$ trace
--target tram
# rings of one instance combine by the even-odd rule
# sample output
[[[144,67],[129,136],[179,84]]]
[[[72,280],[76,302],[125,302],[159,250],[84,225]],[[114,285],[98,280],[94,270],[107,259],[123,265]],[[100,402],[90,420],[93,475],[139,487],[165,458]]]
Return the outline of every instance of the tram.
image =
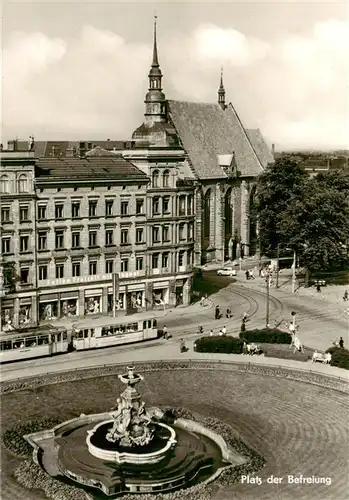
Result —
[[[133,321],[122,319],[117,320],[108,318],[102,318],[93,322],[87,320],[79,324],[73,325],[72,338],[73,348],[79,350],[92,349],[125,344],[146,341],[152,339],[158,338],[157,320],[148,315]]]
[[[18,331],[14,331],[0,337],[0,363],[24,360],[26,359],[52,355],[67,352],[69,343],[67,330],[63,327],[55,327],[51,325],[46,325]]]

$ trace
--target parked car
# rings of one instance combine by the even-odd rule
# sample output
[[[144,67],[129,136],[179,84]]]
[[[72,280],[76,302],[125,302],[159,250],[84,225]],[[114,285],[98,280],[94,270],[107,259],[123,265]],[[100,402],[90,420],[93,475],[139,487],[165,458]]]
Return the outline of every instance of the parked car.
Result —
[[[224,276],[235,276],[237,275],[236,270],[233,269],[229,267],[224,267],[226,268],[220,269],[217,271],[217,275]]]

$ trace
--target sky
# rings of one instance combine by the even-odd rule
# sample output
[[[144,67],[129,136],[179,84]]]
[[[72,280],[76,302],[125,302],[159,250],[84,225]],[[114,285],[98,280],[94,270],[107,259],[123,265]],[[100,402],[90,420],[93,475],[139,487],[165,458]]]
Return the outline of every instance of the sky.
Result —
[[[221,67],[223,67],[227,101],[232,102],[246,128],[260,128],[269,144],[275,143],[277,149],[319,148],[323,149],[348,148],[349,134],[349,4],[345,2],[286,1],[202,2],[58,2],[7,1],[3,8],[2,43],[2,142],[15,138],[26,139],[32,134],[37,140],[129,139],[133,131],[143,122],[144,100],[148,85],[147,77],[151,62],[154,12],[158,17],[158,50],[165,94],[168,99],[202,102],[216,102]]]

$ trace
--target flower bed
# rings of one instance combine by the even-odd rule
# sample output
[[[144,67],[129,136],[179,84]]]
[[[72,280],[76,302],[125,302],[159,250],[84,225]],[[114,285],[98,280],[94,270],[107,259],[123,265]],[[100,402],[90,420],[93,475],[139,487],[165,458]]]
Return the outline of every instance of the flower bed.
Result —
[[[218,353],[237,354],[241,354],[243,351],[243,340],[239,339],[229,336],[207,336],[199,338],[195,342],[194,347],[195,351],[200,352]]]
[[[290,334],[277,329],[272,329],[267,328],[263,329],[257,329],[240,332],[239,337],[243,340],[248,343],[253,342],[265,343],[274,344],[290,344],[292,339]]]

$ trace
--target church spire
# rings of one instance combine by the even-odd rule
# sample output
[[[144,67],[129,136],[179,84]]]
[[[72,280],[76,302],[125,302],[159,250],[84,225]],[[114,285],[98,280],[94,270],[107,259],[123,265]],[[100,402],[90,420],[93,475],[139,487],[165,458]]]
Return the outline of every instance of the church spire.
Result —
[[[151,68],[148,76],[149,80],[149,90],[146,95],[145,104],[145,116],[147,125],[151,125],[155,122],[162,122],[166,121],[166,98],[162,90],[162,73],[159,65],[157,43],[157,16],[154,16],[153,52]]]
[[[225,100],[225,89],[223,83],[223,66],[221,69],[221,74],[220,85],[218,91],[218,104],[222,107],[223,111],[226,107]]]

